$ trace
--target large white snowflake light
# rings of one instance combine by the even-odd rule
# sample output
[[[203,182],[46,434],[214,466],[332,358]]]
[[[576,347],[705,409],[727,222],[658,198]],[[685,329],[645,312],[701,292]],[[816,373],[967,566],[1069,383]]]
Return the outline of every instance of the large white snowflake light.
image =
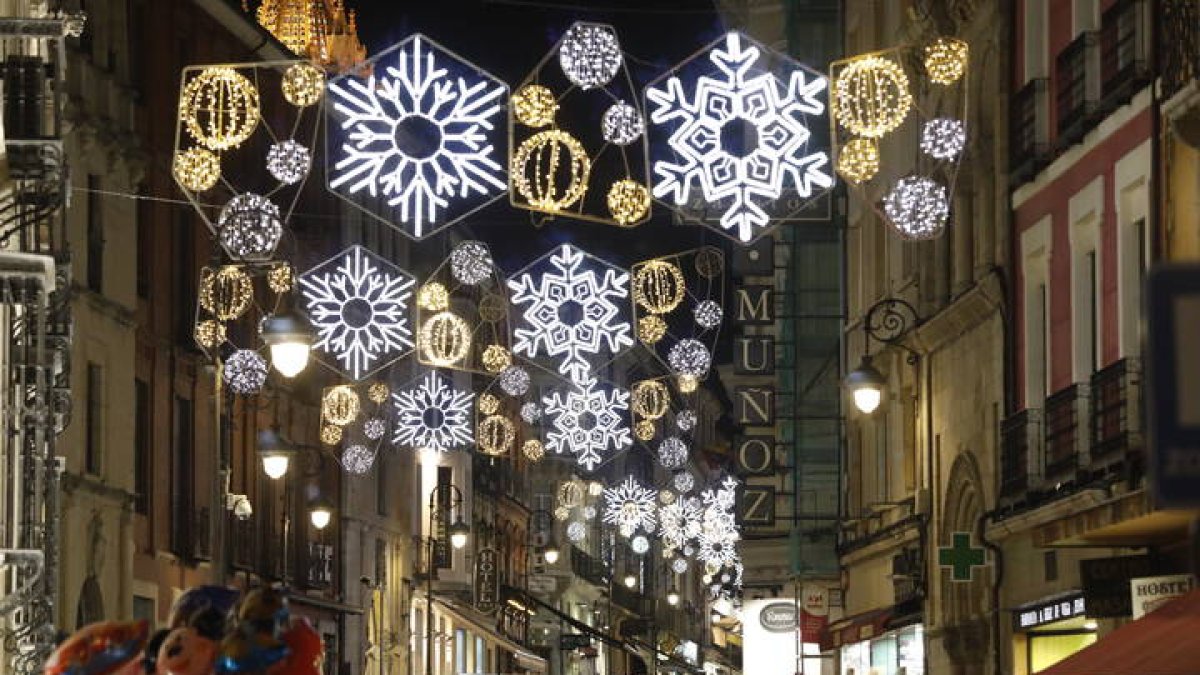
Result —
[[[642,486],[635,478],[629,476],[620,485],[604,490],[605,508],[603,522],[616,525],[623,536],[630,537],[639,527],[652,532],[656,526],[656,508],[655,503],[656,493],[654,489]]]
[[[455,390],[443,377],[431,371],[421,380],[420,385],[392,394],[393,404],[396,414],[396,422],[393,443],[419,449],[445,451],[464,447],[473,441],[472,414],[473,392]]]
[[[330,137],[328,183],[331,190],[418,240],[462,218],[506,191],[503,103],[507,100],[507,85],[421,35],[416,35],[375,57],[373,74],[365,80],[349,74],[329,81],[332,120]],[[354,197],[365,191],[367,200]]]
[[[659,507],[659,516],[662,543],[669,550],[681,548],[690,540],[700,536],[703,510],[700,503],[697,499],[680,496],[673,503]]]
[[[827,128],[826,110],[827,78],[792,62],[738,32],[730,32],[701,55],[678,66],[673,73],[645,88],[652,126],[661,127],[658,134],[674,157],[653,162],[654,197],[671,200],[675,206],[708,224],[704,205],[720,213],[719,230],[747,243],[762,235],[777,220],[772,203],[784,197],[786,182],[801,201],[808,201],[833,186],[827,151],[814,140],[814,132]],[[699,191],[699,205],[692,198],[692,189]],[[770,64],[784,64],[782,73]]]
[[[332,357],[332,366],[353,380],[358,381],[409,352],[413,347],[412,322],[409,304],[414,283],[412,276],[362,246],[352,246],[335,257],[301,275],[299,281],[305,309],[317,332],[317,341],[314,346],[318,353]]]
[[[597,259],[570,245],[563,245],[557,252],[549,255],[549,263],[553,270],[539,273],[526,272],[508,281],[514,306],[522,307],[520,324],[515,330],[514,352],[532,358],[547,357],[556,362],[558,370],[577,384],[590,383],[593,365],[588,358],[603,354],[612,358],[633,345],[630,321],[628,273]]]
[[[575,454],[577,463],[588,471],[592,471],[603,459],[604,454],[622,450],[632,445],[632,438],[626,419],[629,403],[629,392],[619,389],[606,390],[590,387],[586,389],[568,391],[565,395],[557,391],[543,399],[544,412],[550,418],[551,428],[547,435],[547,446],[557,454]]]

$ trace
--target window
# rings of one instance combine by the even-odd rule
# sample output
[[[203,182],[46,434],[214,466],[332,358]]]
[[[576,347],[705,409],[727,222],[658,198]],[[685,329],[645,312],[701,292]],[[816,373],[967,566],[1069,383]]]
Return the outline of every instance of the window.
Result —
[[[176,339],[182,344],[193,344],[192,325],[194,321],[196,298],[196,278],[193,219],[190,210],[181,208],[176,209],[177,218],[173,234],[174,253],[171,267],[175,275],[173,304],[175,308],[175,317]]]
[[[1073,0],[1073,35],[1077,37],[1080,33],[1097,30],[1098,25],[1098,0]]]
[[[378,587],[382,587],[386,586],[388,580],[387,559],[387,542],[383,539],[375,539],[375,563],[374,580]]]
[[[132,599],[132,609],[133,619],[138,620],[146,620],[151,626],[157,623],[155,599],[135,594]]]
[[[175,395],[173,406],[171,473],[171,522],[170,539],[172,550],[178,555],[190,557],[192,518],[194,495],[193,475],[194,471],[194,413],[192,401]]]
[[[1047,72],[1047,56],[1048,52],[1047,31],[1048,18],[1047,11],[1047,4],[1039,0],[1026,0],[1024,4],[1023,31],[1024,83],[1037,78],[1045,77]]]
[[[1024,408],[1041,408],[1048,393],[1050,377],[1050,347],[1048,339],[1050,300],[1047,285],[1050,255],[1050,216],[1045,216],[1039,222],[1020,234],[1022,286],[1022,324],[1023,362],[1021,366],[1024,379]]]
[[[468,673],[467,662],[467,637],[466,632],[462,629],[456,629],[454,638],[455,668],[455,673]]]
[[[85,448],[85,469],[87,473],[99,476],[102,470],[104,399],[103,391],[104,383],[102,366],[96,363],[88,362],[86,376],[86,400],[87,410]]]
[[[1098,288],[1099,280],[1096,256],[1095,250],[1088,252],[1085,256],[1085,267],[1084,282],[1086,286],[1085,301],[1085,310],[1087,314],[1085,340],[1085,357],[1091,373],[1098,370],[1100,358],[1098,317],[1099,311],[1098,300]]]
[[[151,442],[152,431],[150,424],[151,417],[149,387],[147,382],[139,378],[135,380],[135,410],[134,477],[135,511],[140,514],[148,514],[150,500]]]
[[[103,293],[104,251],[104,244],[103,205],[100,192],[102,188],[101,178],[94,174],[88,174],[87,181],[87,281],[89,290],[99,293]]]
[[[1052,550],[1048,550],[1043,553],[1044,573],[1044,578],[1047,583],[1058,580],[1058,568],[1056,551]]]

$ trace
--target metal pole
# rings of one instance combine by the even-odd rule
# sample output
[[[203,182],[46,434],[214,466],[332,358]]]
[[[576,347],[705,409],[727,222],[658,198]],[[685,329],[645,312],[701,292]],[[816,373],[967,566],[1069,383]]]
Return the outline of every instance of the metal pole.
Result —
[[[224,585],[226,581],[225,551],[224,532],[227,484],[229,473],[225,457],[222,430],[223,389],[221,376],[222,362],[219,355],[214,358],[213,374],[214,386],[213,402],[214,418],[214,472],[212,480],[212,503],[210,507],[210,550],[212,558],[211,576],[213,585]]]
[[[424,675],[433,675],[433,641],[432,637],[433,625],[433,604],[432,581],[434,566],[434,545],[433,528],[435,501],[437,493],[437,488],[430,492],[429,503],[426,570],[426,623],[425,627],[426,647],[426,669]]]

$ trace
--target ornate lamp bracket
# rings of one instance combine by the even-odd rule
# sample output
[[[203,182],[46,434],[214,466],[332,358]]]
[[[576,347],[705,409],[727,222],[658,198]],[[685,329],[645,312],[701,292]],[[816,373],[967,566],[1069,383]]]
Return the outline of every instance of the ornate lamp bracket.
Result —
[[[917,364],[920,354],[903,343],[902,339],[913,329],[921,324],[922,320],[913,306],[907,301],[897,298],[887,298],[876,303],[867,311],[863,323],[863,328],[866,338],[866,350],[869,355],[871,340],[887,345],[895,346],[907,352],[906,362],[911,365]]]

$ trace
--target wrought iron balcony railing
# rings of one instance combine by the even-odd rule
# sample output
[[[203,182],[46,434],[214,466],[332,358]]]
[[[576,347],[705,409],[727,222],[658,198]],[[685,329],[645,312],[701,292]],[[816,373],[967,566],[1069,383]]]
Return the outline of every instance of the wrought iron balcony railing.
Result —
[[[1090,458],[1092,466],[1117,462],[1125,459],[1128,454],[1139,454],[1143,451],[1141,413],[1141,368],[1138,359],[1128,358],[1116,362],[1093,375],[1091,379],[1091,445]]]
[[[1079,468],[1081,455],[1086,451],[1088,436],[1088,407],[1089,399],[1088,384],[1075,383],[1053,394],[1045,402],[1045,447],[1044,478],[1051,483],[1068,482],[1073,479],[1075,470]]]
[[[1100,101],[1099,74],[1100,40],[1097,32],[1084,32],[1064,48],[1056,58],[1055,67],[1055,95],[1057,139],[1057,146],[1061,149],[1078,142],[1094,124]]]
[[[1039,78],[1030,81],[1015,94],[1012,101],[1012,112],[1010,148],[1011,152],[1011,167],[1014,183],[1027,180],[1043,167],[1048,160],[1049,151],[1048,96],[1048,78]]]
[[[1004,420],[1001,426],[1001,464],[1000,493],[1002,497],[1018,497],[1037,485],[1040,474],[1040,459],[1042,444],[1042,411],[1037,409],[1025,409]]]
[[[603,561],[588,554],[575,546],[571,546],[571,569],[573,574],[598,587],[607,587],[611,579],[611,570]]]
[[[1159,38],[1158,44],[1162,86],[1164,99],[1168,99],[1192,82],[1200,75],[1200,0],[1159,0],[1158,6]]]
[[[1100,41],[1101,88],[1104,110],[1111,110],[1126,102],[1152,79],[1150,2],[1146,0],[1119,0],[1103,13],[1101,24]]]

